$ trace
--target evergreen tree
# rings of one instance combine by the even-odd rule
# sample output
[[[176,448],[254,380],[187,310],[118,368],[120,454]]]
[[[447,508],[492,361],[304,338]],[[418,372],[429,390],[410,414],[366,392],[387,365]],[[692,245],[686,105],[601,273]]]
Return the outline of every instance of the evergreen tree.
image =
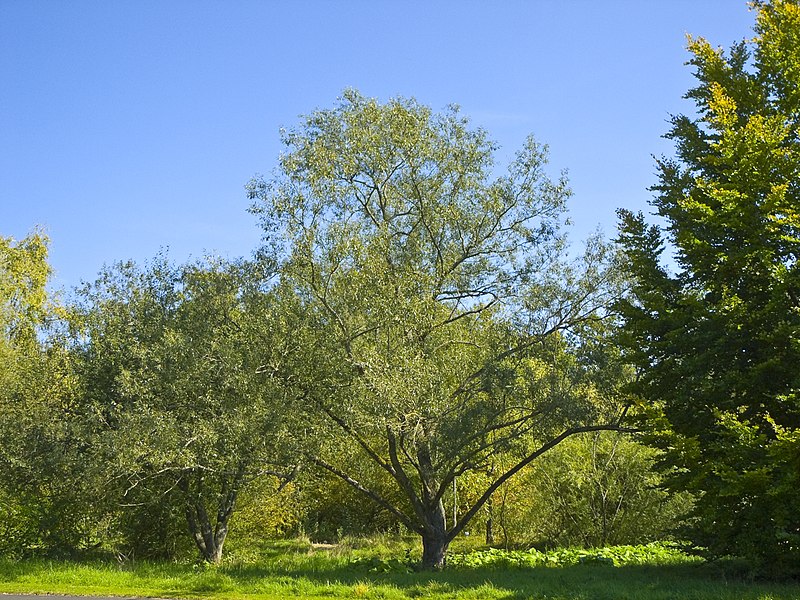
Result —
[[[688,42],[698,84],[686,96],[697,104],[695,116],[674,116],[668,136],[676,142],[677,158],[658,161],[659,179],[653,204],[666,226],[648,225],[642,215],[621,211],[621,241],[628,254],[636,282],[633,298],[621,305],[625,321],[624,345],[641,374],[635,387],[650,412],[652,435],[677,471],[673,486],[699,493],[693,541],[713,555],[739,555],[784,570],[800,558],[800,339],[800,36],[800,6],[795,0],[756,3],[757,19],[754,38],[733,46],[727,53],[699,37]],[[674,249],[675,268],[666,267],[661,254]]]

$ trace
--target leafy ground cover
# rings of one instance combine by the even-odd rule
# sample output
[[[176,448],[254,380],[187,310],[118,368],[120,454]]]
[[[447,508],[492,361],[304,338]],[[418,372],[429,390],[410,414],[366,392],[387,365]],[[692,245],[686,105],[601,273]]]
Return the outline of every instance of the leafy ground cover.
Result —
[[[686,555],[668,545],[628,546],[592,550],[512,551],[489,549],[455,552],[449,556],[449,568],[441,572],[418,572],[409,567],[419,549],[400,550],[379,544],[368,548],[354,543],[318,549],[308,543],[284,543],[267,546],[258,560],[230,561],[218,567],[179,563],[117,562],[0,561],[0,592],[146,596],[168,598],[270,599],[274,598],[477,599],[617,600],[704,599],[790,600],[800,597],[799,584],[750,581]]]

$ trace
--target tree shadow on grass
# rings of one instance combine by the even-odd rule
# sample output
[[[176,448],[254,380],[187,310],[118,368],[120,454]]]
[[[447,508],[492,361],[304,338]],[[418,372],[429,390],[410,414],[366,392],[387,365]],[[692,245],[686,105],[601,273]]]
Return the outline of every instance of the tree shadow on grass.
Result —
[[[671,600],[675,599],[716,600],[787,600],[800,598],[800,585],[732,580],[707,565],[626,566],[588,565],[525,568],[517,567],[502,568],[484,567],[449,569],[439,572],[374,572],[368,565],[355,563],[326,568],[280,566],[245,566],[232,568],[226,572],[242,586],[241,591],[269,579],[280,579],[284,581],[306,581],[314,586],[337,585],[352,586],[356,596],[359,590],[393,588],[408,598],[436,596],[449,597],[491,598],[509,600],[540,598],[568,600]]]
[[[62,583],[80,583],[106,590],[104,579],[108,578],[112,590],[115,582],[130,596],[130,591],[164,597],[243,597],[247,596],[290,597],[348,597],[397,599],[412,598],[452,598],[504,600],[540,599],[557,600],[735,600],[787,600],[800,598],[800,584],[757,582],[732,577],[713,565],[692,563],[657,566],[653,565],[616,567],[609,565],[544,566],[531,568],[517,567],[479,566],[451,568],[440,572],[407,572],[399,561],[354,561],[349,557],[326,552],[288,551],[284,548],[273,556],[264,556],[261,563],[228,564],[218,568],[169,563],[138,563],[130,569],[112,564],[53,563],[49,561],[0,562],[0,581],[42,580],[41,588],[66,589]]]

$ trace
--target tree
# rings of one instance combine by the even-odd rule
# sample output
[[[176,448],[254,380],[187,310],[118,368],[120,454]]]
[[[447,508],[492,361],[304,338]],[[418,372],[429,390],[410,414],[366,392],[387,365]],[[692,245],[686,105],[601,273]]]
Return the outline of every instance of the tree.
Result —
[[[292,342],[279,321],[278,295],[267,291],[269,275],[256,263],[227,264],[216,261],[177,268],[159,259],[144,270],[129,262],[105,271],[95,284],[82,289],[82,304],[75,307],[79,347],[83,356],[84,402],[94,421],[93,449],[110,487],[119,489],[121,506],[146,507],[149,515],[157,508],[169,524],[169,514],[160,509],[172,507],[182,512],[194,542],[205,561],[219,562],[240,490],[254,478],[272,475],[287,478],[292,469],[281,462],[288,441],[282,438],[287,396],[271,377],[272,369]],[[136,539],[152,538],[151,523],[139,523]],[[270,325],[272,330],[255,332],[252,321]]]
[[[662,540],[675,531],[691,505],[691,496],[686,493],[670,495],[661,487],[661,476],[654,466],[659,452],[633,440],[627,435],[605,432],[572,437],[538,462],[520,484],[523,496],[514,512],[516,527],[527,541],[545,542],[562,547],[581,545],[588,548],[624,544],[638,544]]]
[[[36,338],[36,330],[44,319],[46,299],[45,287],[50,270],[47,260],[47,240],[42,234],[34,234],[19,242],[0,236],[0,428],[4,441],[0,450],[0,518],[5,525],[0,533],[0,549],[7,552],[17,550],[34,536],[29,527],[23,508],[15,499],[17,475],[25,470],[25,436],[17,435],[26,412],[25,391],[36,378],[36,367],[41,353]]]
[[[0,236],[0,325],[2,336],[0,350],[5,353],[14,349],[35,347],[37,327],[42,324],[47,313],[47,296],[45,287],[51,270],[47,261],[48,243],[47,237],[40,233],[35,233],[18,242],[13,239]],[[4,366],[12,364],[4,353],[5,360],[0,362]]]
[[[38,398],[30,391],[42,388],[41,365],[44,355],[36,334],[47,316],[46,284],[51,270],[47,261],[48,239],[40,233],[35,233],[20,241],[16,241],[12,238],[0,237],[0,428],[4,441],[0,449],[0,467],[2,488],[0,492],[0,512],[4,525],[0,545],[4,551],[17,551],[38,536],[39,524],[17,500],[20,490],[19,483],[29,480],[34,469],[31,461],[33,443],[28,435],[33,424],[28,417],[31,413],[40,414],[36,409]]]
[[[799,564],[800,544],[797,445],[800,417],[800,265],[800,6],[794,1],[757,2],[756,38],[733,46],[727,54],[700,38],[688,42],[698,85],[687,93],[697,108],[696,116],[674,116],[668,138],[675,140],[677,159],[661,159],[653,204],[666,227],[648,225],[642,215],[621,211],[620,240],[628,255],[636,282],[634,299],[621,305],[625,322],[624,346],[640,374],[634,390],[650,408],[652,440],[667,451],[668,461],[682,471],[673,481],[674,488],[698,492],[694,541],[713,555],[742,555],[779,569]],[[675,251],[672,269],[660,257],[667,248]]]
[[[618,291],[607,247],[598,239],[591,240],[581,258],[569,261],[561,224],[569,191],[564,177],[553,181],[545,175],[546,148],[529,139],[504,176],[493,176],[495,146],[483,130],[471,128],[455,107],[439,115],[412,100],[396,99],[383,104],[347,90],[336,108],[314,112],[299,129],[285,133],[279,172],[273,179],[256,178],[248,185],[254,211],[261,217],[269,247],[282,254],[281,275],[300,299],[304,325],[296,330],[302,353],[290,374],[314,425],[318,447],[309,460],[365,493],[423,539],[423,567],[442,567],[448,546],[504,482],[563,439],[581,432],[618,428],[624,401],[611,390],[603,390],[595,365],[582,361],[577,349]],[[516,457],[506,470],[495,473],[481,494],[450,524],[443,503],[456,478],[473,470],[484,471],[497,451],[508,451]],[[388,480],[402,502],[379,491]],[[346,462],[330,457],[346,447]],[[376,464],[384,479],[369,480]]]
[[[11,556],[33,552],[70,553],[94,544],[98,530],[87,517],[96,507],[85,499],[94,496],[89,482],[79,476],[80,448],[75,442],[69,411],[69,400],[73,379],[70,375],[69,357],[60,341],[57,325],[60,309],[49,296],[46,288],[51,270],[48,261],[48,240],[43,234],[36,232],[17,242],[10,238],[0,238],[0,433],[4,442],[0,448],[0,552]]]

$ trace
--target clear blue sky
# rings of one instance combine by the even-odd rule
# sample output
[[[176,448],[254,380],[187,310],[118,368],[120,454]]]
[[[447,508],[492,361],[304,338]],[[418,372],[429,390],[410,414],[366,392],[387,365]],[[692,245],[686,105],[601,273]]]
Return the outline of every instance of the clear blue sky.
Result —
[[[402,94],[438,109],[455,102],[501,144],[504,158],[512,154],[529,132],[550,145],[552,170],[568,169],[575,195],[570,209],[577,238],[599,226],[613,236],[617,206],[646,211],[655,169],[652,156],[671,152],[671,145],[662,138],[670,114],[692,110],[681,97],[693,83],[685,49],[685,33],[698,34],[723,47],[752,34],[753,15],[742,0],[702,0],[356,1],[0,0],[0,235],[21,238],[38,224],[50,235],[56,286],[70,287],[94,277],[103,264],[129,258],[145,261],[165,246],[178,262],[212,252],[231,257],[249,255],[261,237],[254,217],[246,213],[245,183],[256,173],[270,174],[280,151],[278,129],[295,125],[299,115],[332,105],[346,86],[383,100]]]

